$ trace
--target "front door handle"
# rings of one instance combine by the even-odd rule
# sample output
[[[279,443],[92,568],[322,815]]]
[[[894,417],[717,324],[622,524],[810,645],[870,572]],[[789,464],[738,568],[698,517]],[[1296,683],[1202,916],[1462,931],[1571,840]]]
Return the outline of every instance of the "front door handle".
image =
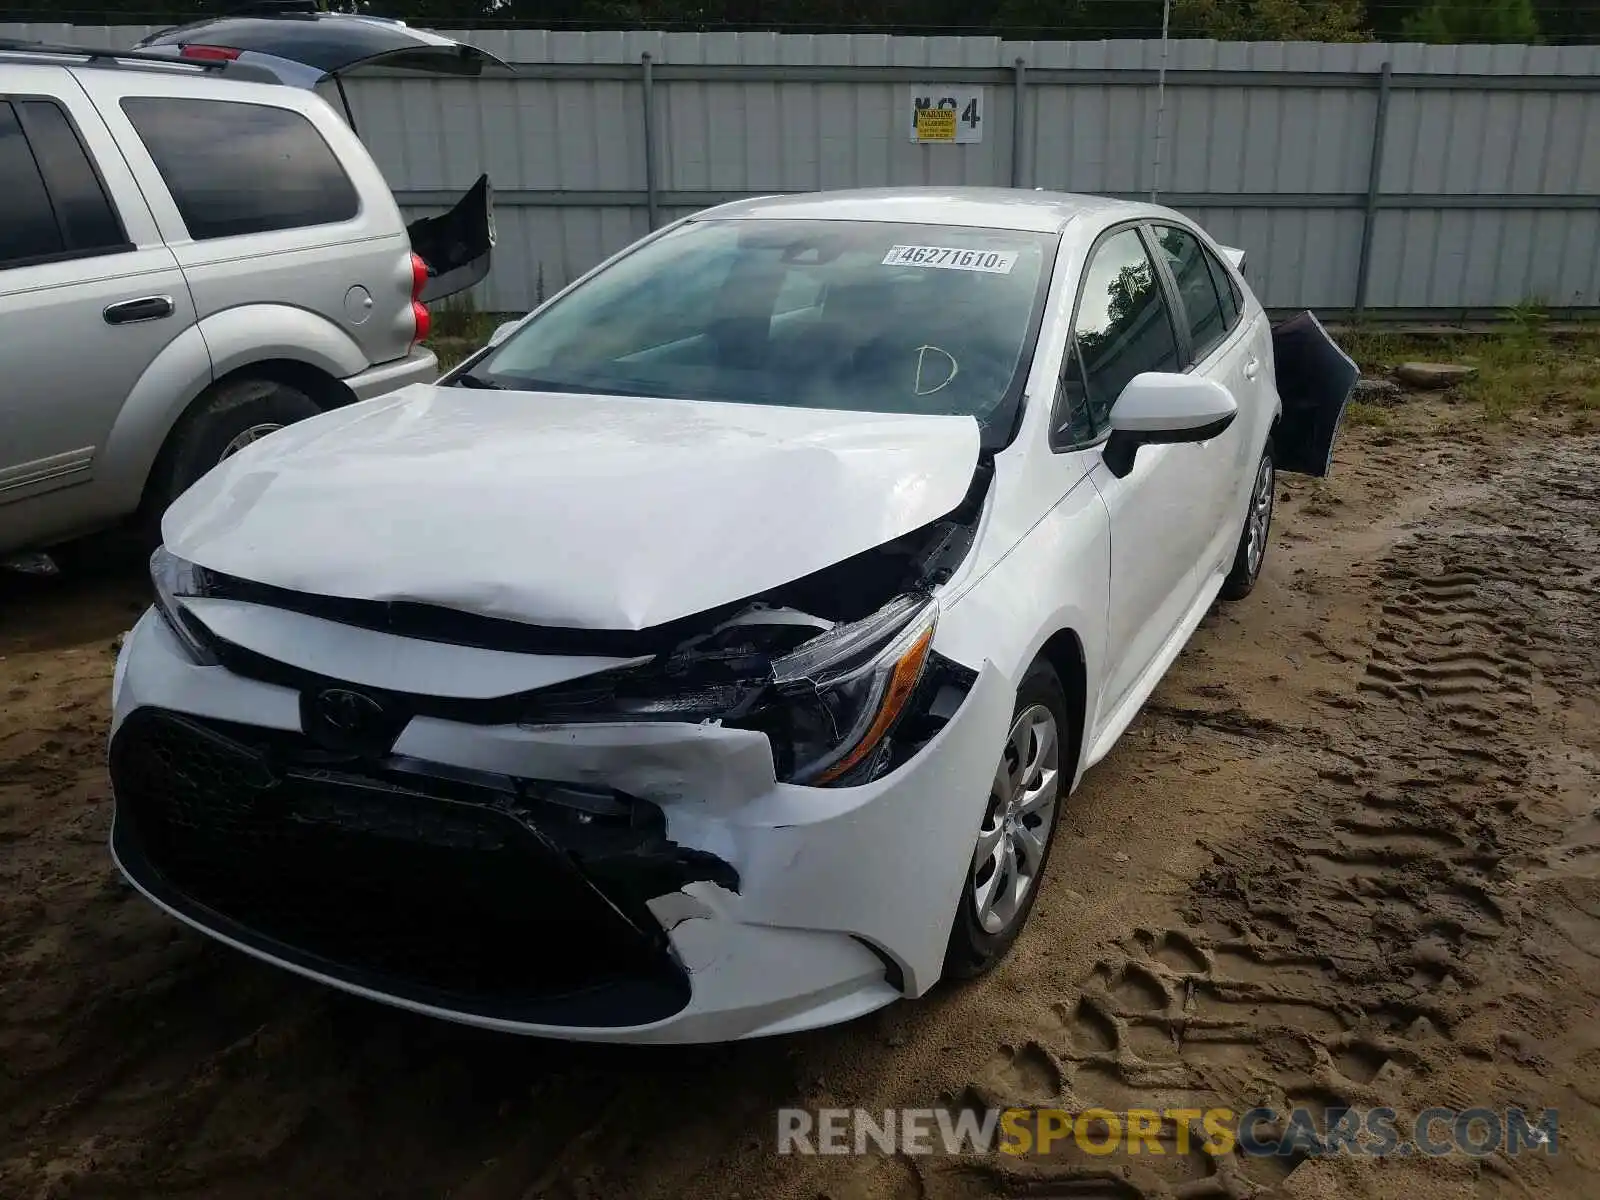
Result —
[[[1256,379],[1259,373],[1261,364],[1259,358],[1251,358],[1245,365],[1243,369],[1243,373],[1246,379],[1252,381]]]
[[[161,319],[171,316],[176,310],[171,296],[150,296],[116,303],[105,308],[103,315],[107,324],[118,325],[136,323]]]

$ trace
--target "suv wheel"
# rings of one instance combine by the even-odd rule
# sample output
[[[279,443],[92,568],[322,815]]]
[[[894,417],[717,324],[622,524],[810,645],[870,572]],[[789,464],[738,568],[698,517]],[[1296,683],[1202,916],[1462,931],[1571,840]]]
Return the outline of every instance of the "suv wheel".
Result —
[[[304,392],[285,384],[269,380],[242,378],[216,385],[183,417],[164,452],[149,492],[149,519],[156,524],[173,501],[213,467],[247,445],[276,430],[323,411]]]
[[[1072,744],[1063,689],[1053,669],[1045,661],[1035,661],[1019,686],[1011,728],[1000,756],[951,933],[944,970],[947,978],[973,978],[993,968],[1005,955],[1019,935],[1036,900],[1071,777],[1071,767],[1066,763]]]

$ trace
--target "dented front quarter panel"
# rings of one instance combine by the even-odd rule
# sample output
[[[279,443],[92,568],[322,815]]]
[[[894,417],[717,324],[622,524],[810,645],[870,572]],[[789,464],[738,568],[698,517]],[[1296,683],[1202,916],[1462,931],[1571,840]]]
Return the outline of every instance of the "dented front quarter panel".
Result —
[[[733,862],[744,880],[738,919],[771,925],[840,930],[869,940],[902,966],[906,995],[921,995],[939,979],[956,906],[970,866],[970,853],[994,775],[997,747],[1003,744],[1014,704],[1015,683],[986,663],[957,713],[935,738],[899,769],[869,784],[848,788],[814,788],[783,784],[728,817]]]
[[[952,914],[968,869],[965,855],[951,851],[974,838],[994,769],[994,747],[1003,744],[1016,684],[991,664],[984,667],[953,719],[908,762],[883,778],[858,787],[819,788],[777,783],[766,736],[716,725],[679,723],[477,727],[416,717],[396,745],[395,753],[454,766],[619,790],[661,806],[671,841],[716,856],[732,866],[740,878],[738,893],[714,887],[715,906],[663,899],[673,917],[848,934],[869,941],[901,966],[906,994],[921,994],[939,978]],[[685,930],[702,939],[707,930]]]

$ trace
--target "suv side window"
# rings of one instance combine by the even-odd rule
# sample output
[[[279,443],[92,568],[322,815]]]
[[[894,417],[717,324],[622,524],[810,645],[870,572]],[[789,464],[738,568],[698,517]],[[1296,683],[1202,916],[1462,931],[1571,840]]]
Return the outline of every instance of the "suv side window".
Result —
[[[1199,240],[1188,231],[1172,225],[1156,225],[1155,230],[1157,240],[1176,283],[1184,316],[1187,320],[1191,344],[1191,363],[1198,363],[1226,338],[1234,320],[1225,310],[1207,260],[1209,256]]]
[[[56,102],[46,99],[17,99],[13,103],[49,193],[67,250],[79,253],[114,251],[131,248],[101,180],[66,112]]]
[[[1108,425],[1111,408],[1130,379],[1145,371],[1175,372],[1180,369],[1178,344],[1160,282],[1138,231],[1131,228],[1110,235],[1094,252],[1085,274],[1069,349],[1077,351],[1068,359],[1081,358],[1084,394],[1089,417],[1098,432]]]
[[[52,99],[19,98],[0,102],[0,234],[0,266],[65,256],[85,256],[130,248],[104,188],[66,112]]]
[[[343,222],[358,215],[361,199],[331,148],[307,117],[290,109],[241,102],[154,97],[127,97],[120,103],[163,177],[191,238],[202,240]]]
[[[0,178],[6,181],[0,191],[0,267],[59,254],[63,251],[62,238],[37,165],[11,104],[0,100]]]

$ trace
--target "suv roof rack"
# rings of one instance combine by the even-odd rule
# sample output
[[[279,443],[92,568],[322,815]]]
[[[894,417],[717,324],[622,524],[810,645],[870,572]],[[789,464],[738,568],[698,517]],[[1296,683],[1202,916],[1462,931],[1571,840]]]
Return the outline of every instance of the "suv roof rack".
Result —
[[[0,56],[19,56],[45,58],[75,57],[89,65],[114,67],[126,65],[144,65],[185,68],[202,73],[228,71],[237,78],[277,82],[277,77],[262,69],[228,60],[192,59],[149,50],[96,48],[55,44],[45,42],[0,38]]]

